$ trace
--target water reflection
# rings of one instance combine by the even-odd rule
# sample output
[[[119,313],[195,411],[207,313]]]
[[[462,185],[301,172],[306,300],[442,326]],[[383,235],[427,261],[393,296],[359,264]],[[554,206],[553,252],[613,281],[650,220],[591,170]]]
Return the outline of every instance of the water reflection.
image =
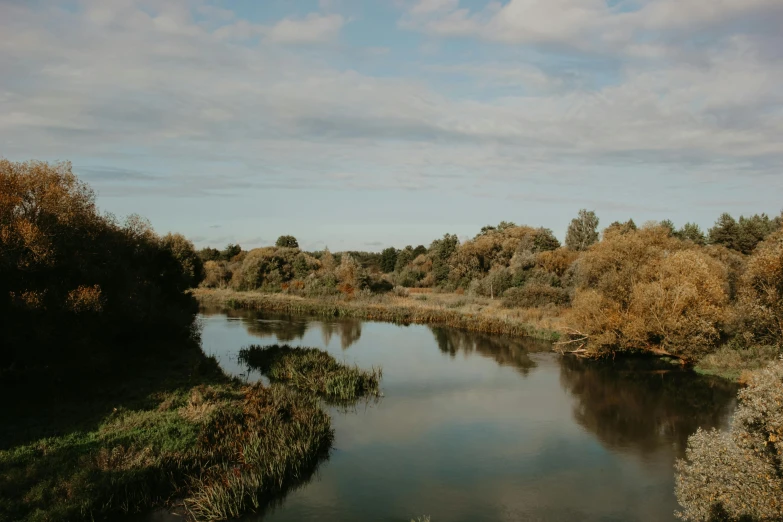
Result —
[[[687,439],[699,426],[706,429],[724,427],[729,413],[733,406],[737,389],[735,385],[718,379],[700,376],[665,363],[656,363],[647,359],[628,359],[617,361],[593,361],[572,357],[563,357],[560,366],[560,380],[562,387],[578,399],[573,410],[574,419],[582,426],[597,436],[602,443],[611,449],[626,449],[652,455],[664,444],[673,444],[679,456],[684,455]]]
[[[488,335],[484,334],[453,329],[445,327],[430,326],[440,350],[453,358],[460,352],[466,355],[476,353],[495,360],[499,366],[510,366],[515,368],[523,375],[527,375],[537,364],[530,357],[531,352],[551,351],[551,346],[547,343],[530,339]]]
[[[342,320],[331,322],[321,322],[320,325],[323,341],[325,345],[329,345],[332,337],[336,332],[340,339],[341,348],[345,350],[360,339],[362,331],[361,327],[362,321],[355,319],[340,319]]]
[[[224,317],[231,321],[238,321],[244,326],[249,334],[262,338],[271,338],[280,343],[288,343],[303,339],[310,329],[320,330],[323,344],[328,345],[335,335],[339,338],[341,347],[344,351],[360,339],[362,331],[362,321],[348,318],[310,318],[286,314],[272,314],[243,309],[203,308],[200,313],[204,317]]]
[[[725,426],[734,404],[735,387],[667,366],[653,367],[638,360],[595,362],[556,356],[546,343],[425,326],[276,316],[233,310],[230,314],[207,316],[203,336],[205,350],[220,350],[222,366],[236,373],[245,371],[233,357],[244,345],[282,342],[293,333],[298,345],[322,347],[339,360],[365,368],[382,366],[384,399],[376,405],[358,405],[350,414],[330,407],[336,439],[329,459],[301,489],[291,492],[277,508],[246,520],[270,522],[323,521],[409,520],[425,513],[435,522],[517,520],[583,520],[650,521],[672,520],[675,508],[673,461],[681,456],[688,436],[699,427]]]

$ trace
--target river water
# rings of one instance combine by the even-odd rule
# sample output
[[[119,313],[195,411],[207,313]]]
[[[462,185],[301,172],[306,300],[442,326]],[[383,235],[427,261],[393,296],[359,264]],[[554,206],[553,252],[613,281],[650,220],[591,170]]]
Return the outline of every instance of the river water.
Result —
[[[736,387],[661,364],[655,366],[644,360],[593,362],[555,355],[546,342],[469,333],[440,327],[269,315],[247,311],[205,311],[201,314],[203,351],[217,357],[224,370],[252,381],[261,377],[237,362],[237,351],[246,345],[279,343],[323,348],[340,360],[363,367],[382,366],[384,396],[378,403],[362,403],[349,410],[330,408],[336,438],[330,456],[307,482],[262,516],[264,521],[285,522],[317,521],[332,522],[406,521],[427,515],[432,522],[481,521],[671,521],[678,506],[673,493],[675,459],[683,456],[688,436],[698,428],[726,427],[734,405]],[[261,515],[252,515],[243,520],[261,520]]]

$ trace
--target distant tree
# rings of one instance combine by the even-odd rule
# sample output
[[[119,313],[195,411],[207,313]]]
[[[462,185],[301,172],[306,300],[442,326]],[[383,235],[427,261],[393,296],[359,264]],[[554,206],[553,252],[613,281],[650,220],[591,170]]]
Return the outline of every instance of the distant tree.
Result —
[[[622,222],[616,221],[610,224],[603,232],[604,238],[614,233],[618,233],[622,234],[627,233],[631,231],[635,231],[638,229],[635,223],[631,218],[626,222]]]
[[[671,220],[667,219],[659,222],[659,226],[666,228],[669,232],[669,236],[674,235],[676,229],[674,224]]]
[[[321,265],[323,270],[329,272],[333,271],[336,268],[337,264],[336,260],[327,247],[324,250],[320,257]]]
[[[681,229],[674,233],[675,237],[685,240],[689,240],[699,245],[703,245],[706,243],[706,239],[705,235],[697,224],[688,222]]]
[[[442,239],[433,241],[430,247],[429,252],[432,258],[433,267],[432,270],[434,279],[436,284],[441,284],[448,279],[450,267],[449,260],[456,250],[459,245],[459,241],[458,236],[446,233]]]
[[[568,228],[566,238],[566,246],[571,249],[577,251],[583,251],[598,241],[599,234],[597,230],[599,222],[598,218],[594,212],[581,209],[578,214],[577,218],[572,220]]]
[[[714,226],[708,230],[709,244],[720,244],[735,250],[739,250],[739,226],[736,220],[728,213],[723,213],[716,221]]]
[[[294,236],[288,235],[283,235],[278,238],[276,242],[276,247],[293,248],[299,248],[298,242]]]
[[[394,272],[396,264],[398,255],[398,251],[395,247],[390,247],[383,250],[381,254],[381,258],[380,262],[381,270],[385,273],[389,273]]]
[[[242,250],[239,244],[228,244],[221,253],[221,256],[223,260],[229,261],[239,254],[240,254]]]
[[[395,272],[401,272],[409,263],[415,259],[414,250],[410,244],[403,249],[398,252],[395,262]]]
[[[756,215],[746,218],[741,216],[738,223],[739,229],[738,248],[742,253],[749,254],[754,250],[757,245],[773,232],[779,228],[779,223],[775,220],[771,220],[766,214],[762,213],[761,215]]]
[[[427,249],[424,245],[420,245],[413,249],[413,254],[414,258],[427,253]]]
[[[746,254],[750,254],[760,242],[773,232],[779,229],[781,225],[780,217],[770,219],[765,213],[748,217],[740,216],[739,221],[735,220],[730,214],[724,213],[717,220],[714,227],[709,230],[709,244],[720,244]]]
[[[221,252],[214,248],[209,247],[205,247],[198,251],[198,255],[203,262],[212,261],[217,261],[221,259]]]
[[[560,248],[561,244],[559,240],[554,235],[551,229],[541,227],[536,230],[533,240],[534,251],[538,252],[551,251]]]

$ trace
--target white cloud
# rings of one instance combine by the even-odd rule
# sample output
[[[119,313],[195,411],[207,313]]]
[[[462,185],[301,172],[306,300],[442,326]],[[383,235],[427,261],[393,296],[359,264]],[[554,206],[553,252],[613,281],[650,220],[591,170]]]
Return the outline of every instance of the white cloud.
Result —
[[[344,18],[340,14],[322,15],[312,13],[301,19],[288,18],[280,21],[268,31],[266,37],[269,42],[293,44],[332,42],[337,38],[345,22]]]

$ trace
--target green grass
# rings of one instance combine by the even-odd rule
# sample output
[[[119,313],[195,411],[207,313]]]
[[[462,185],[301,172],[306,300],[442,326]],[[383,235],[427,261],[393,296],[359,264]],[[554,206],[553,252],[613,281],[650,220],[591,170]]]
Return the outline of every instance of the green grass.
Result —
[[[355,401],[362,397],[380,395],[379,385],[382,374],[382,369],[363,370],[340,363],[327,353],[315,348],[294,348],[287,345],[272,345],[263,347],[254,345],[239,351],[239,361],[269,377],[271,381],[284,383],[302,391],[314,394],[334,402]]]
[[[149,358],[108,366],[73,368],[73,375],[50,375],[35,386],[24,387],[30,376],[4,374],[0,389],[0,522],[42,522],[68,520],[115,520],[119,514],[145,512],[157,506],[172,509],[192,520],[228,519],[249,511],[262,512],[292,489],[306,482],[327,454],[334,436],[329,417],[320,407],[318,398],[322,393],[343,399],[353,394],[377,392],[380,371],[370,372],[324,363],[332,358],[325,353],[309,350],[306,357],[286,362],[281,369],[292,363],[298,372],[297,379],[281,379],[269,386],[259,384],[247,386],[224,375],[213,358],[207,358],[195,343],[176,350],[161,349]],[[307,387],[307,382],[319,382],[318,387]]]
[[[772,361],[779,357],[781,353],[780,348],[775,346],[743,346],[735,341],[727,344],[701,359],[694,368],[697,373],[705,375],[712,375],[735,381],[743,381],[743,374],[765,367]]]

